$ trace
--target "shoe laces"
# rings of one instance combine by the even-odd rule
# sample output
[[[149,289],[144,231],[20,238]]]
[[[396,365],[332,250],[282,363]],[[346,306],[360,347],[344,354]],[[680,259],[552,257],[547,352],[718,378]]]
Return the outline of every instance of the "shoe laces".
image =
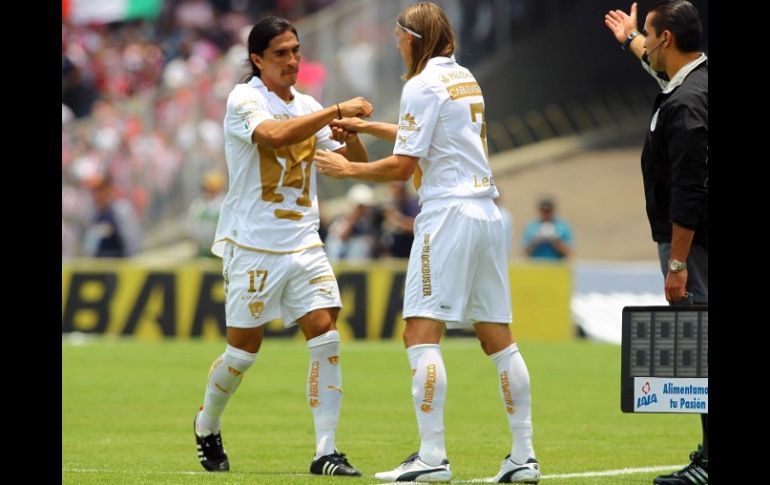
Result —
[[[222,442],[221,434],[217,433],[203,438],[204,443],[207,449],[214,455],[217,455],[213,458],[220,458],[224,456],[224,452]]]
[[[407,457],[401,464],[402,466],[413,462],[418,459],[419,459],[419,452],[415,452]]]
[[[708,459],[704,458],[700,446],[699,449],[690,453],[690,458],[691,462],[681,471],[681,473],[697,468],[706,469],[708,465]]]
[[[329,461],[336,464],[341,464],[349,467],[353,467],[352,466],[348,461],[345,454],[335,451],[335,452],[328,456]]]

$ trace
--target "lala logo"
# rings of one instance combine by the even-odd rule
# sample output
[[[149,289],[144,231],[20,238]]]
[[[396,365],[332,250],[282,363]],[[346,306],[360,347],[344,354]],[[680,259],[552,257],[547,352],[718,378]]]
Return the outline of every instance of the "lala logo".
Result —
[[[645,407],[658,402],[657,397],[655,393],[650,394],[651,388],[649,381],[646,381],[642,387],[641,390],[644,395],[638,398],[637,399],[637,408]]]

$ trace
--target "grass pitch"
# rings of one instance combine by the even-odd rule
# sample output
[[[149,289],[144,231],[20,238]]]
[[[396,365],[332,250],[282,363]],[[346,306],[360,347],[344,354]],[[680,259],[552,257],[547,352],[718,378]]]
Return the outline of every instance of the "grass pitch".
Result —
[[[313,420],[305,401],[308,356],[302,340],[268,339],[223,416],[223,440],[231,462],[231,473],[206,473],[198,463],[191,422],[202,400],[208,368],[225,347],[222,341],[180,341],[142,342],[133,340],[95,339],[76,344],[65,338],[62,342],[62,483],[285,484],[377,483],[373,473],[392,468],[418,448],[417,428],[410,397],[410,371],[406,355],[400,342],[343,342],[341,358],[345,394],[336,444],[366,476],[359,478],[316,477],[307,473],[314,449]],[[653,467],[669,466],[671,471],[687,461],[688,454],[700,440],[700,423],[697,415],[622,414],[619,403],[620,347],[581,341],[562,343],[522,342],[518,343],[532,376],[534,443],[544,477],[541,484],[648,484],[659,473]],[[496,385],[495,368],[474,339],[446,339],[442,345],[449,381],[446,409],[446,442],[455,482],[461,483],[494,475],[510,447],[510,434]]]

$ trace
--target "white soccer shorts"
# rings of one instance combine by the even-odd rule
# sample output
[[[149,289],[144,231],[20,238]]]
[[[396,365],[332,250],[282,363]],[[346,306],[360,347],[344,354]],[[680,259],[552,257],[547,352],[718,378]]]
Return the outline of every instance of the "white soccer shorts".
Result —
[[[509,277],[502,220],[499,210],[492,199],[467,199],[455,198],[427,201],[415,221],[415,237],[410,255],[405,292],[403,317],[425,317],[445,322],[448,328],[467,328],[478,322],[500,323],[510,323],[512,319]]]
[[[227,326],[242,328],[255,328],[281,316],[285,328],[296,325],[296,320],[311,311],[323,308],[341,308],[342,304],[336,279],[323,247],[317,247],[293,253],[281,254],[249,250],[228,242],[223,257],[223,269]]]

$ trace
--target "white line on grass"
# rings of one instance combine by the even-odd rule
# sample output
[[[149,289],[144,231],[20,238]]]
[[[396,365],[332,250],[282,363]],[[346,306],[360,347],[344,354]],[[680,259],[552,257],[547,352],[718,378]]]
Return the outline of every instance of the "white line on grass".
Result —
[[[106,469],[67,468],[62,468],[62,473],[115,473],[130,474],[145,475],[149,474],[168,475],[211,475],[212,472],[202,470],[200,471],[143,471],[126,469],[122,470]],[[268,475],[294,477],[301,477],[314,476],[308,473],[270,473]],[[253,475],[249,472],[233,472],[231,471],[227,474],[240,475]]]
[[[540,479],[554,479],[611,476],[630,474],[654,472],[669,470],[674,470],[683,467],[685,464],[674,465],[647,467],[627,468],[612,470],[559,474],[551,474],[543,475]],[[102,473],[147,474],[174,475],[208,475],[212,472],[204,471],[149,471],[127,470],[96,469],[76,468],[62,468],[62,473]],[[491,483],[492,477],[482,478],[464,480],[452,480],[452,483]],[[272,473],[269,475],[284,476],[313,476],[306,473]],[[229,472],[235,474],[250,474],[246,472]],[[372,485],[380,485],[384,482],[378,482]],[[416,482],[399,482],[402,483],[418,483]]]
[[[623,469],[587,472],[542,475],[541,479],[547,479],[588,477],[611,476],[630,474],[654,472],[660,471],[671,470],[682,468],[684,464],[679,465],[658,466],[650,467],[628,468]],[[482,478],[464,480],[452,480],[451,483],[492,483],[492,477]],[[382,485],[382,481],[371,485]],[[398,482],[401,483],[419,483],[417,482]]]
[[[651,467],[629,468],[614,470],[563,474],[543,475],[542,479],[551,478],[564,478],[587,477],[610,476],[629,474],[653,472],[678,469],[684,467],[684,463],[679,465],[657,466]]]

